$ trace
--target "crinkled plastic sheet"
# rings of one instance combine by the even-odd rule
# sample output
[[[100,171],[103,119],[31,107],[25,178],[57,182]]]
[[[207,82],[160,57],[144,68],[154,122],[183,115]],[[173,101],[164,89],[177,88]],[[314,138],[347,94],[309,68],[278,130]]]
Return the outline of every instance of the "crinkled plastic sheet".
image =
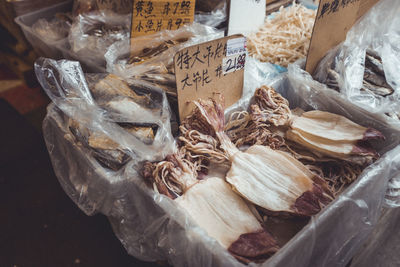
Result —
[[[32,30],[34,30],[40,37],[49,42],[54,42],[59,41],[67,37],[71,24],[69,20],[68,16],[66,13],[65,18],[61,18],[56,16],[53,18],[49,20],[45,19],[46,18],[41,18],[35,22],[32,26]]]
[[[137,51],[141,51],[145,48],[150,48],[157,47],[160,43],[175,39],[179,39],[179,36],[191,36],[188,41],[173,46],[158,55],[151,58],[140,64],[128,64],[131,48],[130,44],[124,41],[117,42],[110,46],[105,56],[107,63],[107,72],[113,73],[127,80],[147,72],[156,72],[161,71],[172,65],[175,54],[181,49],[185,47],[223,37],[223,31],[216,30],[215,28],[196,23],[191,24],[193,25],[185,25],[179,29],[174,31],[165,30],[153,35],[140,37],[130,40],[136,44],[131,47]]]
[[[161,89],[150,85],[146,85],[146,93],[152,96],[151,107],[137,102],[135,110],[130,109],[124,114],[117,111],[103,108],[96,104],[89,89],[89,83],[95,83],[104,78],[103,74],[85,76],[78,62],[63,60],[58,61],[41,58],[35,64],[35,71],[41,85],[53,102],[48,108],[48,113],[43,125],[45,139],[56,174],[66,192],[79,207],[87,214],[92,214],[98,211],[108,214],[114,201],[126,190],[126,184],[131,180],[131,175],[125,174],[125,167],[115,171],[105,168],[95,159],[91,150],[75,137],[69,128],[69,119],[75,120],[85,130],[106,136],[119,145],[130,158],[130,165],[135,167],[144,160],[161,160],[167,155],[175,151],[175,142],[171,134],[169,108],[165,93]],[[119,123],[131,123],[141,125],[157,125],[157,131],[152,142],[144,142],[136,134],[127,132]]]
[[[339,74],[338,85],[340,92],[346,96],[350,101],[362,107],[375,113],[387,113],[398,112],[400,108],[400,77],[399,73],[400,59],[400,32],[399,28],[400,22],[400,2],[396,0],[382,0],[357,22],[348,33],[346,39],[342,44],[328,52],[324,59],[320,62],[313,76],[319,81],[325,83],[327,82],[327,71],[330,67]],[[367,49],[370,49],[382,58],[382,62],[387,82],[394,90],[393,94],[385,97],[379,96],[360,90],[362,86],[365,66],[365,58]]]
[[[54,169],[61,184],[72,199],[88,214],[99,211],[107,215],[116,234],[130,254],[140,259],[150,261],[166,259],[175,266],[243,266],[215,241],[207,236],[183,211],[178,209],[173,200],[150,189],[136,171],[135,161],[130,162],[124,169],[117,173],[106,171],[93,160],[85,149],[76,144],[65,127],[64,118],[68,115],[80,120],[87,105],[95,106],[89,95],[83,75],[76,62],[44,60],[36,66],[37,73],[43,87],[47,90],[55,103],[49,106],[48,114],[44,122],[44,135]],[[252,62],[247,65],[245,80],[246,86],[243,101],[234,108],[246,107],[250,97],[257,86],[262,83],[271,85],[290,101],[292,107],[300,107],[306,110],[316,108],[340,114],[365,126],[377,128],[387,137],[386,142],[374,145],[383,156],[373,164],[364,170],[357,180],[332,203],[317,215],[313,217],[309,223],[272,257],[260,266],[344,266],[367,237],[374,226],[380,213],[388,180],[398,174],[400,163],[399,132],[376,116],[353,105],[343,97],[331,90],[321,90],[320,85],[310,78],[302,79],[287,78],[274,73],[266,74],[272,66],[265,63]],[[85,125],[112,135],[103,117],[96,113],[99,118],[96,122],[87,121]],[[82,206],[80,200],[89,203],[89,210]],[[117,140],[125,146],[131,145]],[[249,266],[259,266],[253,263]]]
[[[132,5],[133,1],[125,0],[98,1],[96,0],[74,0],[73,7],[72,11],[74,16],[75,16],[93,11],[102,10],[111,10],[116,13],[121,14],[126,14],[130,13],[132,9]]]
[[[108,10],[101,10],[80,14],[74,18],[68,37],[71,51],[74,53],[79,60],[86,62],[88,61],[101,66],[105,67],[105,61],[104,56],[108,48],[114,43],[120,41],[129,43],[129,32],[131,21],[131,15],[121,15]]]

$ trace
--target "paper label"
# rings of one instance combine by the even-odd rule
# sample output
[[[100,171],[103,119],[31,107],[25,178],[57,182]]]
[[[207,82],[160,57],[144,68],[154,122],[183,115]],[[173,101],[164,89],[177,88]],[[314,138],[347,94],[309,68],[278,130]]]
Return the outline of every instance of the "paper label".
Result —
[[[227,42],[227,50],[226,55],[227,57],[230,56],[238,54],[241,54],[245,52],[247,47],[246,42],[246,38],[244,37],[242,38],[229,39]]]
[[[223,60],[222,68],[223,70],[223,74],[225,74],[237,71],[243,69],[245,65],[246,55],[246,53],[241,53],[243,54],[239,54],[228,57],[225,57]]]
[[[231,0],[230,3],[229,13],[228,28],[228,35],[239,34],[244,34],[246,35],[257,30],[264,22],[266,15],[266,0]]]
[[[202,99],[214,98],[216,100],[220,99],[216,96],[221,93],[224,97],[225,107],[229,107],[241,98],[244,78],[244,68],[246,51],[226,57],[228,50],[228,40],[241,38],[239,39],[243,40],[243,35],[235,35],[192,46],[182,49],[175,55],[174,59],[177,88],[179,112],[181,119],[186,117],[193,110],[194,105],[191,101]]]
[[[131,38],[140,36],[153,34],[163,30],[174,30],[178,29],[184,25],[192,23],[194,20],[195,0],[182,1],[164,0],[152,0],[148,1],[134,0],[132,10]]]
[[[328,51],[345,40],[346,35],[349,30],[361,16],[362,16],[375,4],[380,0],[321,0],[319,6],[315,22],[306,64],[306,71],[312,74],[321,59],[325,56]]]

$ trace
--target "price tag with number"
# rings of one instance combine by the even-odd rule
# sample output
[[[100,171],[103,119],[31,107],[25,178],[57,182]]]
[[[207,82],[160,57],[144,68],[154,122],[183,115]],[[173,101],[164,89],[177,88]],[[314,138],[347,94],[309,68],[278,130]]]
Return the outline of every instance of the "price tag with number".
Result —
[[[175,70],[177,89],[179,112],[181,119],[190,114],[194,107],[191,101],[201,99],[213,98],[218,101],[217,95],[223,94],[226,108],[240,99],[242,93],[244,77],[244,70],[246,55],[246,39],[241,35],[234,35],[182,49],[175,56]]]

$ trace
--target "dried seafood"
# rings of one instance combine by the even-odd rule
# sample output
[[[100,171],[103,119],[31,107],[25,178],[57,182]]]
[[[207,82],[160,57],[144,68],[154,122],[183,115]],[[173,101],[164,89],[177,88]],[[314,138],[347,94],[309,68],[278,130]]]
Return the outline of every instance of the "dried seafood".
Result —
[[[363,82],[361,90],[372,95],[377,96],[386,97],[391,95],[394,93],[394,89],[388,84],[386,80],[381,58],[372,51],[367,49],[365,60],[365,67],[364,71]],[[334,66],[327,67],[327,78],[326,83],[328,87],[335,90],[340,92],[340,85],[339,83],[341,80],[340,74],[336,72]]]
[[[384,139],[383,135],[375,129],[366,128],[355,123],[342,116],[331,113],[316,110],[305,112],[301,112],[301,114],[293,114],[289,108],[287,100],[273,90],[273,88],[264,86],[256,90],[255,97],[256,104],[252,106],[254,121],[260,121],[269,123],[275,126],[287,126],[286,137],[287,138],[309,149],[315,153],[330,157],[361,164],[370,163],[379,156],[376,151],[373,150],[368,143],[369,140]]]
[[[268,62],[280,65],[286,67],[290,64],[301,58],[304,58],[307,54],[311,37],[316,14],[316,11],[307,8],[300,4],[296,4],[294,0],[292,5],[286,8],[281,7],[277,13],[274,13],[274,17],[270,19],[267,18],[264,25],[260,28],[258,32],[248,36],[248,47],[250,55],[264,62]]]
[[[168,156],[164,161],[156,163],[145,163],[142,173],[144,178],[151,184],[155,190],[175,200],[178,206],[188,213],[196,224],[206,231],[210,237],[214,238],[235,257],[244,262],[257,261],[262,261],[276,252],[279,248],[274,237],[263,228],[247,203],[238,195],[232,191],[230,187],[223,179],[212,177],[202,180],[196,179],[197,173],[199,166],[183,158],[183,154],[177,154]]]
[[[156,114],[151,108],[152,104],[150,95],[142,94],[137,93],[129,87],[127,83],[117,76],[110,74],[104,78],[97,82],[92,86],[90,86],[90,92],[97,105],[103,109],[105,114],[107,114],[111,121],[115,122],[115,126],[118,126],[128,133],[134,136],[145,144],[151,144],[154,140],[157,129],[156,125],[151,123],[152,117],[156,121]],[[79,142],[89,149],[95,159],[104,167],[116,171],[120,170],[129,160],[130,158],[125,148],[121,147],[117,140],[114,140],[104,133],[85,128],[77,121],[69,119],[69,128],[71,132],[75,137],[77,142]]]
[[[331,194],[325,183],[316,175],[307,169],[303,164],[287,153],[273,150],[267,147],[255,145],[251,147],[245,152],[241,152],[230,140],[224,131],[224,115],[223,108],[213,100],[195,102],[197,108],[193,113],[200,113],[203,118],[202,125],[202,132],[210,134],[217,141],[219,150],[212,152],[220,154],[219,158],[227,158],[232,165],[226,176],[227,182],[231,184],[235,191],[251,202],[273,213],[287,213],[308,216],[315,214],[326,204],[332,199]],[[196,152],[210,155],[212,149],[205,148]]]
[[[254,103],[250,108],[250,113],[244,111],[232,114],[226,128],[228,134],[237,145],[248,145],[259,144],[290,153],[294,157],[304,163],[312,171],[325,179],[334,194],[339,193],[348,184],[354,181],[361,172],[364,167],[379,156],[368,144],[367,140],[384,138],[380,132],[360,126],[341,116],[327,112],[315,111],[305,112],[298,109],[290,111],[288,101],[269,87],[264,86],[256,90],[254,98]],[[255,136],[247,134],[247,128],[257,129],[259,136],[267,136],[267,138],[259,139]]]

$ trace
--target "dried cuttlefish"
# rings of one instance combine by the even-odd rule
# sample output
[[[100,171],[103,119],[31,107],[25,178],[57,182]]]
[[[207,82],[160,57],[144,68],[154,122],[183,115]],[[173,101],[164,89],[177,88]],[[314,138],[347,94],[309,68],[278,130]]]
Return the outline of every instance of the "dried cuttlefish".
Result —
[[[173,199],[177,204],[181,208],[187,212],[196,224],[206,231],[209,236],[215,239],[234,256],[244,262],[257,261],[263,261],[276,252],[279,248],[277,242],[272,235],[265,230],[260,223],[250,207],[241,197],[231,190],[230,186],[221,178],[212,177],[202,180],[196,179],[196,172],[199,168],[193,163],[185,159],[179,152],[178,154],[168,156],[164,161],[156,163],[146,162],[142,172],[145,179],[152,184],[155,190]]]
[[[380,155],[368,144],[368,140],[381,140],[385,138],[380,132],[374,129],[361,126],[340,115],[322,111],[315,110],[306,112],[296,115],[292,113],[288,106],[288,102],[271,87],[264,86],[256,90],[255,96],[256,106],[259,110],[254,114],[258,119],[276,126],[287,126],[286,138],[299,144],[309,149],[315,153],[334,158],[336,158],[362,165],[370,163]]]
[[[204,128],[209,129],[207,132],[213,132],[220,145],[223,154],[221,156],[229,159],[231,166],[226,176],[226,181],[231,184],[234,190],[249,201],[272,213],[285,213],[309,216],[317,213],[325,205],[331,200],[331,193],[323,180],[319,178],[300,162],[287,153],[279,151],[273,150],[268,147],[256,145],[252,146],[244,152],[240,151],[231,141],[224,131],[224,111],[221,105],[212,100],[204,101],[200,100],[196,103],[197,109],[193,112],[200,112],[204,119]],[[203,149],[200,153],[206,153],[207,149]]]

